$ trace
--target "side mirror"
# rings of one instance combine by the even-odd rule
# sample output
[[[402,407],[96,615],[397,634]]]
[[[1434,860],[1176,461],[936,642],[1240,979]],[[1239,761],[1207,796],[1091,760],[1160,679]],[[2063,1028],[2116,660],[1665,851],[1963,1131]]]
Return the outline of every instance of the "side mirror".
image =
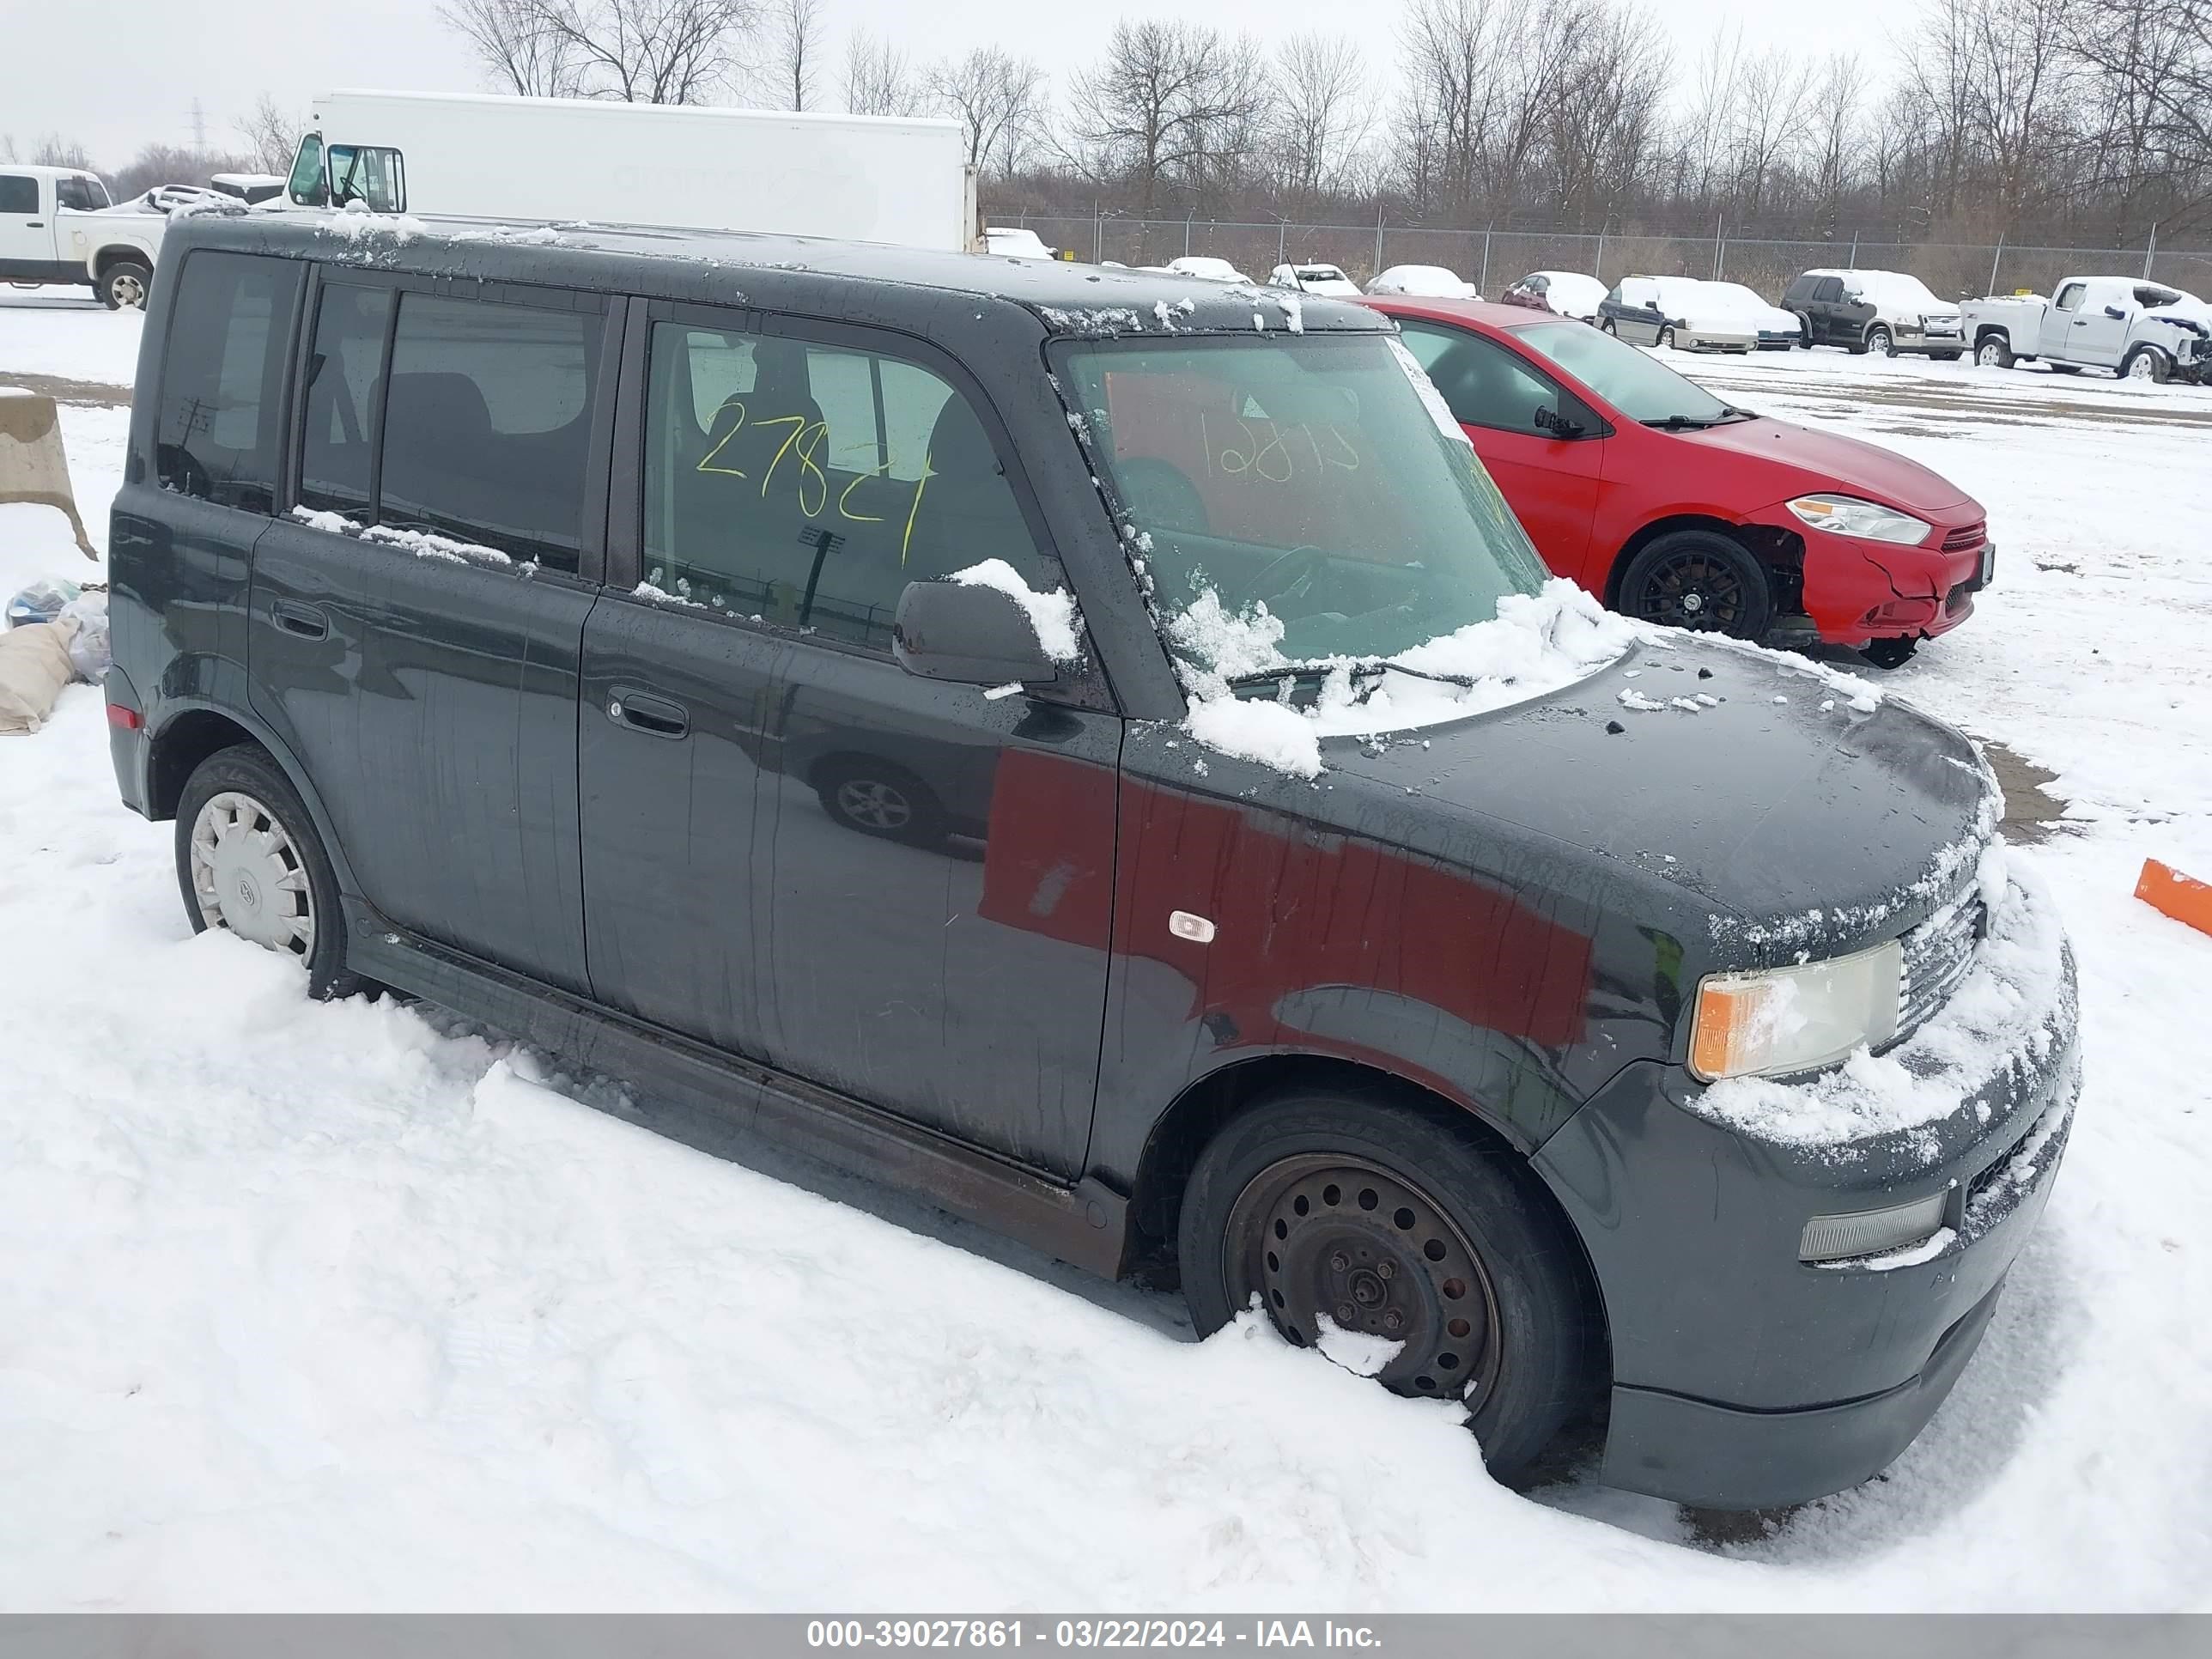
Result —
[[[910,582],[902,591],[896,612],[893,647],[895,659],[906,672],[925,678],[975,685],[1048,683],[1057,678],[1058,670],[1045,653],[1029,616],[1010,594],[988,586],[944,580]]]
[[[2125,320],[2128,313],[2123,307],[2108,305],[2104,309],[2105,313],[2108,318],[2117,320]]]
[[[1584,429],[1582,422],[1547,407],[1539,407],[1534,413],[1534,423],[1540,430],[1548,431],[1554,439],[1569,440],[1579,436]]]

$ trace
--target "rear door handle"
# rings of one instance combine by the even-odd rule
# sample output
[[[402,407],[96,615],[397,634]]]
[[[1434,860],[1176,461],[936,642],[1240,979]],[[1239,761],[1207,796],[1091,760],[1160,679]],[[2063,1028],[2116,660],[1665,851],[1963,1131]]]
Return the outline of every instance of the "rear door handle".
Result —
[[[610,719],[653,736],[672,739],[683,738],[689,731],[689,711],[679,703],[651,694],[619,688],[611,693],[606,709]]]
[[[287,632],[304,639],[320,640],[328,637],[330,628],[327,616],[320,608],[279,599],[272,602],[271,611],[277,626]]]

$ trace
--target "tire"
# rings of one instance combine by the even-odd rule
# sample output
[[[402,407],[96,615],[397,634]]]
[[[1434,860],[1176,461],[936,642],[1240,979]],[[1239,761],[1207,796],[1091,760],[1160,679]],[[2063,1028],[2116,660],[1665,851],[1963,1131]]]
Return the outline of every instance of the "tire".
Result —
[[[337,879],[306,806],[281,768],[257,744],[240,744],[217,752],[201,763],[185,785],[176,815],[175,852],[181,893],[195,933],[218,927],[301,962],[313,997],[337,1000],[364,988],[364,981],[346,969],[346,932]]]
[[[1918,635],[1889,637],[1871,641],[1860,653],[1873,665],[1886,672],[1901,667],[1916,654],[1919,643]]]
[[[1598,321],[1597,325],[1602,332],[1609,336],[1617,336],[1617,331],[1615,328],[1613,319],[1609,317],[1601,317]]]
[[[1888,358],[1899,356],[1893,332],[1885,325],[1876,325],[1868,329],[1865,338],[1865,349]]]
[[[144,309],[153,278],[150,268],[138,260],[125,258],[108,265],[97,280],[97,292],[104,306],[112,311],[125,308]]]
[[[1656,623],[1698,631],[1717,631],[1748,641],[1762,638],[1771,625],[1774,606],[1771,584],[1763,567],[1740,543],[1715,531],[1683,530],[1660,536],[1639,550],[1628,566],[1619,585],[1617,608],[1625,614]]]
[[[1959,361],[1963,353],[1959,350],[1931,352],[1927,354],[1931,361],[1942,362],[1954,362]]]
[[[2154,346],[2140,345],[2132,349],[2123,361],[2118,371],[2118,377],[2125,380],[2145,380],[2161,385],[2167,383],[2172,376],[2172,365],[2166,356]]]
[[[1522,1476],[1598,1385],[1601,1338],[1577,1246],[1516,1154],[1414,1111],[1389,1091],[1291,1090],[1256,1102],[1223,1126],[1199,1158],[1183,1196],[1177,1237],[1183,1288],[1198,1332],[1210,1335],[1260,1297],[1279,1332],[1298,1346],[1316,1346],[1322,1316],[1362,1336],[1403,1345],[1372,1374],[1387,1388],[1417,1399],[1462,1398],[1491,1474],[1505,1483]]]
[[[2007,341],[2002,336],[1992,332],[1978,343],[1975,352],[1975,361],[1979,367],[2009,369],[2017,361]]]
[[[840,826],[878,838],[931,847],[941,843],[946,834],[946,814],[933,792],[907,769],[890,762],[860,754],[835,757],[817,769],[811,781],[825,811]]]
[[[1674,329],[1670,326],[1662,326],[1655,341],[1655,345],[1660,348],[1673,349],[1675,345],[1675,337]]]
[[[1800,334],[1792,349],[1812,349],[1814,343],[1812,324],[1808,316],[1798,313],[1797,319],[1800,329]]]

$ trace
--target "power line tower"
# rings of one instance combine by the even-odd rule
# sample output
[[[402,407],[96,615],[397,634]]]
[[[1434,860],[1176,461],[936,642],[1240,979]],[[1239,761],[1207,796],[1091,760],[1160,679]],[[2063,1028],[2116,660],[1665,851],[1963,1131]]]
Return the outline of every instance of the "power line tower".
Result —
[[[206,116],[202,102],[197,96],[191,106],[191,119],[195,152],[204,154],[207,151]]]

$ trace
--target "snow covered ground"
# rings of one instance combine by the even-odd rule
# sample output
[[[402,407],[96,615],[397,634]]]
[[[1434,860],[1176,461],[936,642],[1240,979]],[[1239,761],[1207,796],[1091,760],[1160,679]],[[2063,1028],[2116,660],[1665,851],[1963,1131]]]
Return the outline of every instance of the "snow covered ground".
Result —
[[[913,1205],[761,1147],[732,1164],[659,1139],[579,1103],[539,1057],[390,1004],[313,1005],[275,959],[185,927],[168,837],[116,804],[98,692],[73,687],[45,733],[0,742],[0,1608],[1198,1608],[2212,1609],[2212,944],[2128,896],[2144,855],[2212,874],[2212,580],[2201,533],[2212,391],[1819,354],[1678,363],[1735,401],[1888,442],[1959,480],[1990,507],[2000,580],[1976,617],[1885,684],[2054,772],[2065,823],[2026,857],[2056,890],[2081,954],[2088,1081],[2064,1170],[1981,1350],[1928,1431],[1882,1480],[1791,1515],[1755,1542],[1714,1543],[1674,1507],[1577,1482],[1525,1499],[1489,1484],[1447,1408],[1397,1400],[1249,1326],[1194,1345],[1172,1299],[1093,1283]],[[0,374],[127,380],[139,321],[46,293],[0,292]],[[81,500],[98,541],[119,471],[127,410],[73,404],[63,417]],[[0,507],[0,596],[40,574],[88,575],[58,514]]]

